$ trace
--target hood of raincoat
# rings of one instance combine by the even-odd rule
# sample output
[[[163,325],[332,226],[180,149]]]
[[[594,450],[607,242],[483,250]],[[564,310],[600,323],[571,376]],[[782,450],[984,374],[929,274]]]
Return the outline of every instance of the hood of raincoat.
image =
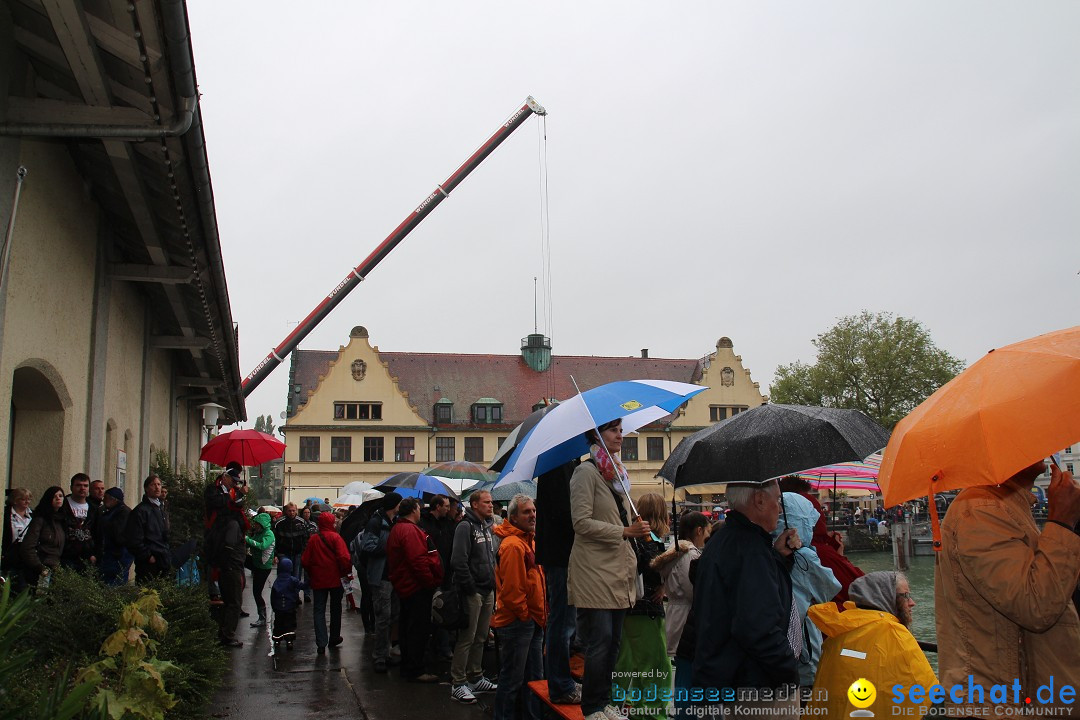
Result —
[[[259,533],[265,532],[270,530],[270,516],[266,513],[257,513],[252,520],[252,524],[260,528]]]
[[[860,577],[853,581],[849,588],[849,596],[858,608],[878,610],[895,614],[896,598],[897,573],[893,571],[876,571]]]
[[[848,601],[844,603],[844,611],[840,613],[835,603],[830,602],[811,606],[808,612],[808,616],[819,629],[828,637],[835,637],[883,619],[888,620],[903,628],[894,615],[885,611],[858,609],[853,602]]]
[[[278,561],[278,576],[291,576],[293,567],[292,561],[286,556],[281,556]]]
[[[318,528],[320,532],[335,531],[336,519],[332,513],[324,512],[319,514],[317,521]]]
[[[796,529],[804,547],[810,547],[812,539],[814,527],[820,517],[820,513],[808,499],[796,493],[784,492],[781,497],[782,505],[778,527],[772,534],[774,540],[784,531],[786,522],[788,526]]]

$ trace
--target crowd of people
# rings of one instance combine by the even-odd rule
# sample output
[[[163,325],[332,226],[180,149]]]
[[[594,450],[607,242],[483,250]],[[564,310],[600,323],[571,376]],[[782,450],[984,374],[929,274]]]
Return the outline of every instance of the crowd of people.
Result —
[[[136,581],[141,582],[172,574],[173,556],[169,541],[169,521],[166,506],[167,491],[157,476],[152,474],[144,480],[142,501],[132,507],[126,505],[123,489],[116,487],[106,490],[103,481],[90,479],[85,473],[76,473],[70,480],[68,494],[59,486],[48,487],[31,511],[32,495],[26,488],[12,488],[5,510],[2,552],[0,558],[2,573],[17,589],[46,587],[51,581],[52,574],[59,566],[79,571],[95,567],[104,582],[113,586],[129,582],[133,565]]]
[[[371,671],[385,674],[396,664],[403,680],[427,684],[443,680],[428,664],[433,656],[449,661],[450,701],[471,704],[480,693],[494,693],[494,720],[540,720],[541,703],[525,684],[540,679],[552,705],[579,705],[585,720],[620,720],[637,715],[676,717],[727,704],[791,718],[818,707],[826,714],[849,714],[848,687],[857,676],[878,686],[931,687],[940,683],[910,630],[915,605],[907,578],[900,572],[863,573],[845,554],[842,535],[829,531],[823,509],[800,477],[727,486],[728,514],[717,523],[697,511],[671,518],[663,497],[649,493],[632,502],[623,483],[621,424],[616,420],[587,433],[591,455],[540,476],[537,499],[517,494],[501,517],[488,491],[474,491],[463,505],[441,494],[419,499],[388,492],[370,513],[365,506],[346,513],[289,503],[278,516],[248,510],[242,468],[232,464],[205,488],[205,554],[222,645],[241,647],[237,632],[248,568],[256,612],[253,629],[271,623],[274,645],[293,649],[299,605],[311,602],[317,654],[342,645],[343,600],[348,596],[370,636]],[[1080,685],[1080,591],[1080,488],[1069,474],[1052,467],[1047,525],[1039,530],[1032,517],[1030,488],[1045,466],[1039,462],[1000,483],[960,491],[944,521],[935,587],[940,681],[945,688],[1020,684],[1028,694],[1052,676],[1059,685]],[[70,494],[51,486],[33,509],[26,490],[12,490],[4,530],[3,573],[25,586],[42,587],[55,567],[97,568],[106,583],[142,582],[174,571],[164,490],[157,476],[146,477],[142,502],[129,510],[122,492],[77,474],[70,481]],[[484,652],[494,639],[499,644],[497,678],[484,674]],[[980,706],[988,701],[981,691],[977,698],[948,695],[943,704]],[[569,670],[574,646],[585,656],[581,685]],[[276,564],[268,608],[263,593]],[[903,698],[911,713],[920,707],[912,696]]]

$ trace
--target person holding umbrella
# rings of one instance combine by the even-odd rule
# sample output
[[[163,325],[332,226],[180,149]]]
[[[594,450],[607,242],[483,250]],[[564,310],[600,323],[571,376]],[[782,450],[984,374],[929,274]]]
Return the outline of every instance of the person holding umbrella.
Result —
[[[624,615],[637,599],[637,558],[629,540],[650,537],[649,524],[638,517],[631,522],[623,502],[621,483],[626,474],[618,458],[623,440],[621,419],[617,419],[585,434],[590,446],[590,460],[582,463],[574,470],[570,485],[571,509],[575,536],[568,567],[568,603],[578,609],[578,634],[585,651],[585,670],[580,704],[585,720],[605,720],[621,715],[611,704],[612,675],[619,652]]]
[[[700,556],[695,583],[693,611],[696,622],[697,644],[693,667],[693,686],[707,688],[771,689],[773,700],[739,698],[740,707],[767,712],[772,716],[795,718],[798,714],[798,659],[802,653],[803,625],[792,591],[791,569],[795,552],[802,544],[795,528],[786,529],[775,541],[769,536],[779,523],[782,495],[775,479],[760,483],[729,483],[726,494],[731,510],[724,524]]]
[[[1026,696],[1034,698],[1037,687],[1052,682],[1059,687],[1080,685],[1080,620],[1071,600],[1080,578],[1080,537],[1074,530],[1080,520],[1080,488],[1071,474],[1051,465],[1048,522],[1040,532],[1031,515],[1033,482],[1046,468],[1041,459],[999,485],[966,488],[957,495],[941,524],[942,546],[935,572],[935,601],[941,684],[947,687],[971,681],[987,688],[997,684],[1012,684],[1023,667],[1019,680]],[[1059,700],[1051,693],[1051,704]]]

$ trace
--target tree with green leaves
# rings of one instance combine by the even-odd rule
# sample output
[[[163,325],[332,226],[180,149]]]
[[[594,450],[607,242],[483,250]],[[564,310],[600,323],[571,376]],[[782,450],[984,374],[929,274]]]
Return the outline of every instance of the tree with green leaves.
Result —
[[[770,401],[776,403],[810,405],[860,410],[887,428],[891,428],[938,388],[964,369],[965,363],[935,345],[927,329],[918,321],[885,313],[862,312],[858,315],[844,317],[813,341],[818,357],[812,365],[799,361],[778,367],[770,392]]]
[[[256,499],[280,502],[280,497],[275,497],[269,475],[269,464],[264,464],[256,467],[251,476],[251,489],[254,493]],[[275,431],[275,425],[271,415],[259,415],[256,419],[254,429],[267,434],[273,436]]]
[[[270,435],[274,435],[275,425],[271,415],[268,414],[264,416],[262,415],[257,416],[254,427],[255,430]]]

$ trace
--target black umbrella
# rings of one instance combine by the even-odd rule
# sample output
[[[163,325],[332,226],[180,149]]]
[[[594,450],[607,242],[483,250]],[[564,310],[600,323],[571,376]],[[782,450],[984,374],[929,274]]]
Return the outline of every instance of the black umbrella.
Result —
[[[684,439],[674,450],[659,474],[673,481],[676,487],[741,483],[758,483],[828,464],[861,460],[885,446],[890,433],[859,411],[792,405],[768,404],[746,411]]]
[[[556,407],[558,403],[554,403],[533,412],[510,432],[498,449],[491,464],[488,466],[491,471],[500,472],[518,445],[548,411]]]

